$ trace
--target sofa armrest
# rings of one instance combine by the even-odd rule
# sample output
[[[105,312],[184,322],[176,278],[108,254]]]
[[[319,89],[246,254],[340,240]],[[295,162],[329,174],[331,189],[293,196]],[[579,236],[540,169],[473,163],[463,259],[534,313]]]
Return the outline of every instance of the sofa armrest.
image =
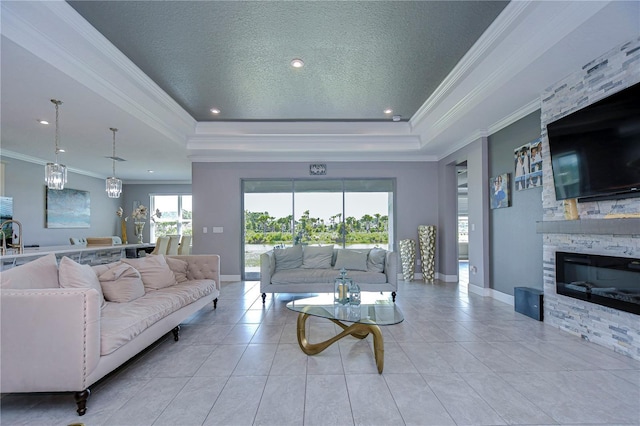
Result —
[[[275,271],[275,254],[273,250],[267,252],[260,255],[260,286],[261,292],[265,293],[267,289],[271,282],[271,278]]]
[[[388,251],[385,256],[385,271],[386,278],[388,283],[393,285],[397,290],[397,278],[398,258],[397,253],[392,251]]]
[[[187,279],[194,280],[211,279],[215,281],[215,284],[218,291],[220,290],[220,255],[171,255],[166,257],[180,259],[186,261],[188,265],[187,274]]]
[[[0,387],[2,393],[20,392],[82,391],[92,384],[86,382],[86,378],[95,368],[100,358],[100,305],[98,292],[94,289],[76,289],[57,288],[53,289],[0,289],[1,318],[0,335],[2,346],[1,354]]]

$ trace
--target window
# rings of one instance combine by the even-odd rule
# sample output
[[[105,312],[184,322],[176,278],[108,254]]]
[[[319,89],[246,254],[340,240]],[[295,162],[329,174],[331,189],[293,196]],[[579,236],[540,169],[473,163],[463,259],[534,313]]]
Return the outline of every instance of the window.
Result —
[[[161,218],[154,217],[151,223],[152,242],[160,236],[173,235],[192,235],[192,195],[151,195],[151,211],[155,212],[157,208],[161,213]]]
[[[289,246],[297,244],[314,245],[318,244],[352,248],[393,247],[393,199],[395,179],[333,179],[257,180],[247,179],[242,181],[244,224],[243,250],[244,260],[244,279],[259,279],[259,255],[276,246]]]

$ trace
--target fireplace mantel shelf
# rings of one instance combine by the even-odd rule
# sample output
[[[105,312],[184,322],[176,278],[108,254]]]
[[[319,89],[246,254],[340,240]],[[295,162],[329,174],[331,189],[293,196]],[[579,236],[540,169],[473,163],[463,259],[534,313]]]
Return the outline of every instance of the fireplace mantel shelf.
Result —
[[[596,219],[574,220],[546,221],[540,221],[536,222],[536,232],[544,234],[582,234],[613,235],[640,235],[640,218],[621,218],[617,219]]]

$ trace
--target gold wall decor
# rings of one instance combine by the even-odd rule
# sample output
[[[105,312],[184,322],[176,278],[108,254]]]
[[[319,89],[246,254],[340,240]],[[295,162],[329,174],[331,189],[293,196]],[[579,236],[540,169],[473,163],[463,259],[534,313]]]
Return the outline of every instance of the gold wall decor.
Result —
[[[425,282],[433,282],[435,279],[435,261],[436,239],[436,227],[431,225],[420,225],[418,229],[421,263],[423,278]]]

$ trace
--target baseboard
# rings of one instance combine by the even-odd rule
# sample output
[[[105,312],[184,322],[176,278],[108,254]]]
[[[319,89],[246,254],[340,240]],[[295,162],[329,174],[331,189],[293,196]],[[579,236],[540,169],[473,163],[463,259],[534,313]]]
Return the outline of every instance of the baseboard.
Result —
[[[484,297],[490,297],[501,302],[514,306],[514,296],[503,293],[490,288],[486,288],[471,284],[468,284],[468,288],[469,292],[480,295]]]
[[[436,276],[437,279],[441,281],[448,282],[457,282],[458,280],[458,275],[446,275],[441,273],[437,273]]]

